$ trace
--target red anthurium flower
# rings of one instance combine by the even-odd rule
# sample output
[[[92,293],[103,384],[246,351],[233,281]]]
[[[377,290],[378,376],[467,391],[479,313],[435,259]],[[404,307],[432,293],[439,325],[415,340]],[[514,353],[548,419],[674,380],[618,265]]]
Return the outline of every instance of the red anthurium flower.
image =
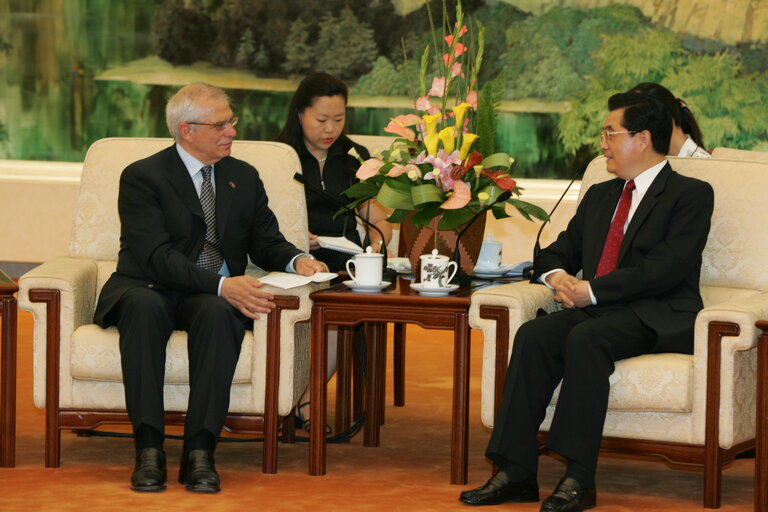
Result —
[[[486,169],[481,173],[485,176],[489,177],[499,187],[504,190],[510,190],[514,189],[516,185],[516,181],[509,176],[509,174],[503,171],[494,171]]]
[[[483,155],[478,151],[473,151],[461,164],[456,166],[451,170],[450,177],[455,180],[459,180],[463,179],[467,172],[475,166],[481,163],[483,159]]]

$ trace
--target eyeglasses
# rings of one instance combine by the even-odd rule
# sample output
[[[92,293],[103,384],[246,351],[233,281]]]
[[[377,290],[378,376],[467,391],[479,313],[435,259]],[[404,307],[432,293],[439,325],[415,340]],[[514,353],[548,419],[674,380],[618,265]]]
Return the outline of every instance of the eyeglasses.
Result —
[[[621,134],[635,134],[639,132],[635,131],[609,131],[605,129],[600,132],[600,140],[601,144],[606,144],[610,141],[613,136]]]
[[[210,126],[217,131],[221,131],[225,129],[228,124],[234,127],[239,122],[239,117],[235,116],[230,119],[225,121],[221,121],[213,123],[203,122],[188,122],[187,124],[197,125]]]

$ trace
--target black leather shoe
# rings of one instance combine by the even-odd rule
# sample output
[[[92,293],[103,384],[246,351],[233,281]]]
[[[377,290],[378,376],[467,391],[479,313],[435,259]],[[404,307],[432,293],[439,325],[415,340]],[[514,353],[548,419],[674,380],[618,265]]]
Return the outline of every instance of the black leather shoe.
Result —
[[[541,512],[563,512],[580,511],[590,509],[596,506],[596,491],[594,486],[585,488],[576,480],[569,477],[564,477],[560,481],[552,495],[543,501],[541,508]]]
[[[503,470],[498,470],[488,482],[482,486],[471,490],[465,491],[460,494],[459,501],[469,505],[477,506],[486,505],[494,505],[506,502],[515,502],[520,503],[535,502],[539,500],[539,492],[537,482],[535,477],[531,477],[522,481],[511,481],[508,476]]]
[[[155,492],[164,490],[166,487],[167,476],[166,465],[166,457],[163,449],[153,448],[143,448],[137,453],[134,471],[131,475],[131,489],[135,491],[144,492]]]
[[[213,454],[203,449],[199,449],[183,453],[181,459],[179,477],[179,483],[183,484],[188,491],[198,492],[215,493],[220,491],[220,481],[218,473],[216,472]]]

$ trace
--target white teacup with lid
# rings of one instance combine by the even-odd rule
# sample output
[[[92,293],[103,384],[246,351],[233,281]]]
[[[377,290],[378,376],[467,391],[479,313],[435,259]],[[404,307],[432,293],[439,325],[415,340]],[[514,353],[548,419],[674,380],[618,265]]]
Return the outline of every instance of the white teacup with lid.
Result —
[[[482,244],[481,248],[475,268],[478,269],[492,270],[500,267],[502,259],[502,245],[499,241],[494,241],[490,234]]]
[[[383,253],[373,253],[370,246],[366,248],[366,252],[357,254],[346,262],[346,269],[354,283],[358,285],[373,286],[382,284],[383,262]],[[350,266],[354,266],[354,273]]]
[[[431,254],[425,254],[420,256],[421,264],[420,268],[421,272],[421,286],[426,289],[444,289],[449,288],[449,283],[456,273],[458,268],[457,262],[450,261],[448,256],[438,254],[438,250],[434,249]]]

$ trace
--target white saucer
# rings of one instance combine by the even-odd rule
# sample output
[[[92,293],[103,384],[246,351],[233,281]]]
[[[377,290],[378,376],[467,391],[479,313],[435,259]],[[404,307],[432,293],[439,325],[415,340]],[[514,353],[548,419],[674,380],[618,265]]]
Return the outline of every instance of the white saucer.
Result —
[[[347,280],[342,283],[351,289],[356,292],[367,293],[372,293],[380,291],[389,286],[390,286],[391,282],[387,281],[383,281],[378,284],[368,285],[358,284],[351,280]]]
[[[427,296],[432,296],[436,297],[441,296],[447,296],[450,292],[454,291],[460,287],[456,284],[450,284],[444,288],[427,288],[423,287],[422,283],[411,283],[410,288],[417,291],[420,295]]]
[[[484,278],[495,278],[503,276],[510,268],[506,266],[501,266],[496,268],[487,268],[475,267],[473,271],[473,276]]]

